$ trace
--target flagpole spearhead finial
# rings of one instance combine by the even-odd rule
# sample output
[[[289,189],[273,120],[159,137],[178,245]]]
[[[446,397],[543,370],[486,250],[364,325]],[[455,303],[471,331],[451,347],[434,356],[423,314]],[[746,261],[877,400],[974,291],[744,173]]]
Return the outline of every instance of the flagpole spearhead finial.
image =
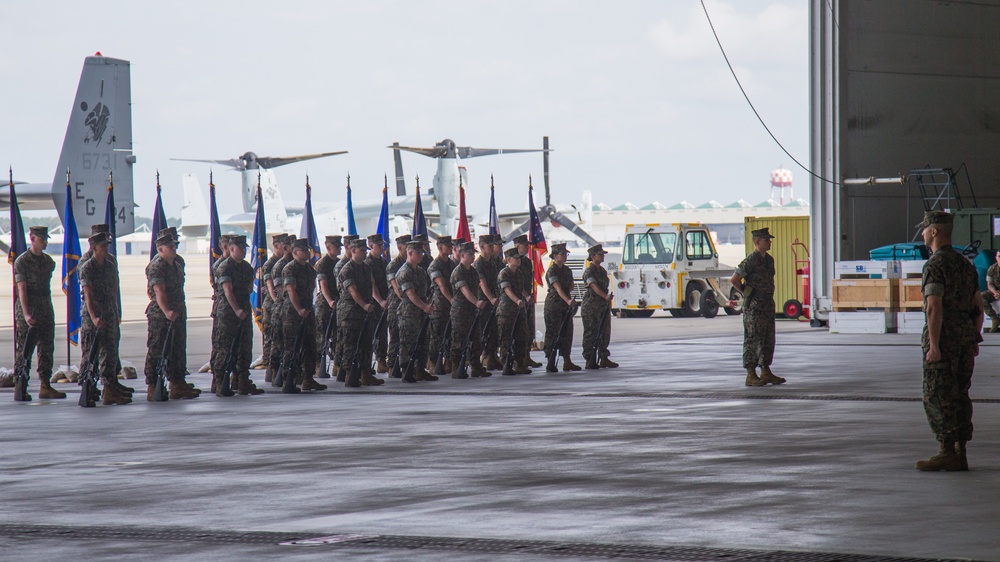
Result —
[[[387,173],[385,173],[384,176],[384,187],[386,190],[388,186],[387,181]]]
[[[491,190],[494,189],[494,177],[492,173],[491,176]]]
[[[12,166],[9,166],[9,185],[12,186],[13,186],[13,181]]]
[[[305,176],[306,182],[306,188],[309,189],[311,188],[309,178],[308,172]]]
[[[160,174],[157,168],[156,173],[156,187],[159,192],[160,189]]]
[[[532,177],[530,173],[529,175],[529,189],[533,189],[532,181]]]

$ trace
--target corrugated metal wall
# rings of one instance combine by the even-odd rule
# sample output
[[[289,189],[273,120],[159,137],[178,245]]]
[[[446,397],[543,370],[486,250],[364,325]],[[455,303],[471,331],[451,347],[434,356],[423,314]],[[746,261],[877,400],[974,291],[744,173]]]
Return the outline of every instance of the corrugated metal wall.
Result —
[[[747,254],[754,250],[751,234],[752,231],[767,227],[775,238],[772,242],[772,248],[770,254],[774,257],[776,273],[775,286],[775,297],[776,311],[781,314],[783,304],[790,299],[797,298],[801,303],[803,299],[801,287],[801,279],[797,278],[795,271],[795,260],[791,245],[796,239],[809,247],[809,216],[800,217],[746,217],[745,222],[745,246]],[[795,250],[801,260],[808,259],[801,246],[796,246]],[[798,296],[795,295],[798,287]]]

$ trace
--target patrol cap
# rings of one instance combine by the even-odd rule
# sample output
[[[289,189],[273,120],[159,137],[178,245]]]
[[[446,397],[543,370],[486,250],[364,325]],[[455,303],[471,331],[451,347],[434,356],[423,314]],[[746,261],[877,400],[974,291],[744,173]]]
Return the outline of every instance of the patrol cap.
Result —
[[[284,233],[280,233],[272,236],[272,243],[275,244],[283,244],[285,235]]]
[[[453,244],[456,245],[460,245],[464,244],[469,241],[467,240],[463,237],[457,237],[453,239]]]
[[[424,243],[428,242],[428,239],[426,234],[418,234],[412,236],[412,241],[414,241]]]
[[[105,224],[96,224],[92,225],[91,230],[92,235],[104,232],[110,232],[109,224]]]
[[[223,237],[228,239],[228,244],[237,246],[248,247],[247,240],[245,235],[229,235]]]
[[[155,241],[156,245],[170,245],[177,244],[178,240],[175,228],[171,227],[159,231]]]
[[[525,245],[529,244],[529,240],[527,235],[525,234],[520,235],[515,238],[514,238],[513,242],[515,245],[520,244],[525,244]]]
[[[476,251],[475,246],[472,242],[463,242],[459,247],[460,253],[470,253],[475,254]]]
[[[370,245],[385,244],[385,240],[382,238],[381,234],[376,233],[368,236],[367,240]]]
[[[503,236],[499,234],[495,234],[494,236],[493,234],[493,242],[494,244],[502,246],[504,244],[504,240]]]
[[[566,243],[558,243],[553,245],[551,251],[551,255],[555,256],[556,255],[564,254],[568,254],[569,252],[566,247]]]
[[[342,238],[344,245],[350,246],[353,241],[359,239],[359,235],[353,234],[355,235],[349,234],[348,235],[344,235]]]
[[[751,232],[752,238],[772,239],[776,236],[770,235],[768,226],[763,228],[758,230],[754,230]]]
[[[350,241],[350,246],[353,250],[353,248],[367,249],[367,240],[363,239],[356,238]]]
[[[331,244],[337,247],[342,247],[343,244],[341,235],[327,235],[325,238],[325,244]]]
[[[604,250],[603,249],[602,244],[598,244],[588,248],[588,255],[605,254],[610,253]]]
[[[407,251],[415,251],[421,254],[424,254],[423,243],[419,241],[411,241],[406,243],[406,247]]]
[[[479,244],[482,245],[494,244],[494,236],[489,234],[479,235]]]
[[[412,241],[411,235],[407,234],[405,234],[395,238],[395,242],[399,245],[405,245]]]
[[[230,243],[231,235],[227,234],[224,234],[220,235],[219,240],[221,246],[226,246]]]
[[[109,245],[112,239],[111,233],[107,232],[100,232],[92,234],[88,239],[91,246],[105,245]]]
[[[38,237],[49,239],[48,228],[44,226],[31,226],[29,229],[31,235]]]
[[[921,223],[921,227],[925,228],[935,224],[953,224],[954,220],[954,215],[951,214],[944,211],[925,211],[924,218]]]
[[[311,250],[308,239],[302,238],[297,238],[291,243],[293,250],[302,250],[309,251]]]
[[[436,242],[438,245],[449,246],[453,246],[454,244],[451,236],[441,236],[437,238]]]
[[[520,258],[520,254],[516,248],[511,248],[507,250],[504,253],[505,258],[510,258],[514,257],[516,258]]]

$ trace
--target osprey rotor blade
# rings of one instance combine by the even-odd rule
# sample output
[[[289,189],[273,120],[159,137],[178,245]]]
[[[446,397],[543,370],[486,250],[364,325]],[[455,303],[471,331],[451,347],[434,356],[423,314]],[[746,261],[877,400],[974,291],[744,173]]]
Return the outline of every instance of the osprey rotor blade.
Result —
[[[501,149],[485,148],[463,147],[456,147],[456,152],[459,157],[465,159],[482,156],[497,155],[513,153],[521,153],[540,152],[544,149]]]
[[[447,152],[446,148],[441,147],[425,148],[417,147],[399,146],[395,143],[391,146],[386,147],[396,150],[401,150],[415,153],[433,158],[440,158],[446,156]]]
[[[257,163],[262,167],[266,169],[270,169],[293,163],[314,159],[338,155],[347,153],[347,151],[337,151],[335,152],[329,152],[288,157],[257,157]]]
[[[600,243],[570,219],[560,212],[552,205],[546,205],[539,210],[539,215],[541,220],[548,220],[566,228],[576,236],[587,243],[590,247]]]
[[[239,158],[224,160],[189,159],[179,158],[172,158],[169,160],[177,161],[181,161],[218,164],[231,167],[235,170],[245,170],[245,161]]]

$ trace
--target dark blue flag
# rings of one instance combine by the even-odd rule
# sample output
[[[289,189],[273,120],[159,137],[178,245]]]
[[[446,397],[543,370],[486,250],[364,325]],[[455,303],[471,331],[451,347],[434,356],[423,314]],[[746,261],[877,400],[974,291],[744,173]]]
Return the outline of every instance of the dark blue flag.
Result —
[[[349,235],[358,235],[354,214],[352,200],[352,192],[350,184],[350,177],[348,174],[347,179],[347,210],[348,232]]]
[[[263,282],[263,266],[268,258],[266,225],[261,188],[258,181],[256,200],[257,198],[257,207],[251,246],[250,263],[255,272],[253,285],[253,289],[250,295],[250,299],[255,321],[262,330],[262,306],[264,299],[263,291],[267,289]]]
[[[117,256],[117,249],[116,206],[114,196],[113,172],[109,172],[109,185],[107,189],[108,194],[107,197],[105,217],[105,224],[108,225],[111,236],[111,242],[109,246],[109,253],[114,256]]]
[[[415,198],[415,207],[413,217],[413,226],[411,235],[414,236],[420,235],[427,236],[427,227],[422,205],[419,182],[419,178],[418,175],[416,179]]]
[[[493,177],[491,174],[491,192],[489,212],[489,235],[499,235],[499,222],[495,199],[495,194],[493,181]]]
[[[167,228],[167,223],[163,207],[161,195],[161,188],[159,178],[159,174],[157,171],[156,178],[156,199],[152,219],[151,238],[150,255],[149,259],[151,260],[157,255],[156,244],[157,233],[161,230]]]
[[[67,172],[66,198],[65,202],[63,230],[64,234],[62,268],[62,287],[67,299],[67,338],[73,345],[77,345],[81,326],[81,299],[78,269],[78,263],[82,254],[78,232],[73,212],[69,174]]]
[[[382,238],[385,242],[383,253],[384,258],[389,259],[390,254],[389,249],[390,245],[389,230],[389,220],[387,186],[387,176],[386,178],[386,183],[382,193],[383,196],[378,225],[376,231]]]
[[[309,263],[314,264],[321,256],[318,239],[318,235],[313,214],[311,200],[311,188],[307,175],[306,180],[306,195],[303,213],[303,218],[300,229],[299,237],[308,240],[311,249]],[[350,209],[350,195],[347,203]]]
[[[217,208],[215,187],[212,172],[210,172],[210,225],[209,232],[210,240],[209,263],[209,273],[210,285],[214,283],[213,269],[216,261],[220,259],[222,255],[221,240],[221,228]]]
[[[26,240],[24,227],[17,200],[12,174],[12,169],[9,169],[10,232],[11,239],[8,255],[8,263],[12,265],[17,258],[27,250]],[[12,324],[14,331],[14,342],[18,341],[17,324],[12,318]],[[14,282],[12,292],[13,301],[16,302],[18,298],[18,292],[16,288],[16,282]],[[12,313],[16,307],[12,306]],[[16,350],[15,352],[15,362],[16,360]]]

